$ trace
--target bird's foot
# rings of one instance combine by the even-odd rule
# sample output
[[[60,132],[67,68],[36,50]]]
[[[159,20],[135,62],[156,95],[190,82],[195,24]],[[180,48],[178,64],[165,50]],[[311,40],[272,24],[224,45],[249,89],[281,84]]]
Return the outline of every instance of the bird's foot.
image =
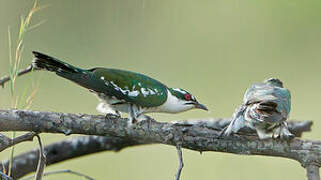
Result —
[[[290,133],[280,133],[276,135],[273,135],[273,139],[278,139],[282,141],[290,141],[295,138],[295,134],[294,136],[293,134],[289,132]]]
[[[155,122],[155,120],[149,116],[145,115],[144,114],[141,118],[143,119],[140,121],[146,121],[150,123],[153,122]]]
[[[128,122],[129,126],[130,126],[134,124],[136,124],[143,121],[147,121],[149,124],[153,122],[155,122],[155,120],[149,116],[145,115],[140,115],[137,117],[130,117],[129,120],[129,124]]]
[[[236,133],[231,133],[229,134],[220,132],[219,136],[217,137],[221,139],[230,137],[231,138],[241,138],[242,136],[240,134]]]
[[[129,117],[128,120],[128,127],[130,127],[137,123],[139,121],[134,117]]]
[[[290,141],[295,138],[295,135],[291,134],[288,134],[280,136],[280,139],[286,141]]]
[[[283,125],[283,124],[277,129],[276,129],[274,134],[273,135],[274,139],[279,139],[285,141],[289,141],[295,138],[295,135],[291,133],[288,129],[287,125]]]
[[[131,121],[132,124],[134,124],[138,122],[139,121],[135,118],[132,118]]]
[[[274,137],[272,133],[269,133],[267,132],[263,129],[258,129],[257,127],[256,131],[258,136],[260,140],[265,140],[270,139]]]
[[[217,138],[221,139],[225,137],[231,137],[229,136],[238,137],[238,138],[241,137],[238,133],[237,135],[237,132],[235,132],[231,131],[228,127],[230,126],[228,126],[224,127],[218,134],[218,137]]]
[[[121,118],[121,115],[119,113],[113,114],[115,113],[107,113],[105,117],[105,119],[116,119]]]

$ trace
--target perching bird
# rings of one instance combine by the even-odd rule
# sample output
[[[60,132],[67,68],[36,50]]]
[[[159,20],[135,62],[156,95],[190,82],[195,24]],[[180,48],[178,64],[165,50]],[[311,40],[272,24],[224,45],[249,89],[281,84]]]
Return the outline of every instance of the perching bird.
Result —
[[[249,89],[245,93],[242,105],[239,107],[233,115],[232,120],[228,127],[222,131],[223,135],[227,136],[233,133],[237,133],[241,128],[246,127],[250,128],[255,129],[260,139],[275,138],[279,138],[288,140],[294,138],[294,135],[290,133],[287,127],[286,121],[289,115],[291,107],[291,98],[290,91],[282,86],[284,85],[279,79],[271,78],[261,83],[256,83],[251,85]]]
[[[88,89],[92,92],[97,95],[101,102],[97,107],[98,112],[107,113],[111,109],[119,116],[121,111],[129,114],[131,124],[139,120],[145,119],[144,114],[146,113],[157,112],[174,113],[183,112],[195,108],[207,110],[207,107],[201,104],[188,92],[179,88],[170,88],[158,81],[145,75],[133,72],[123,70],[103,68],[98,67],[90,69],[81,69],[59,60],[41,53],[33,51],[35,58],[32,64],[34,69],[41,69],[54,72],[59,76],[60,76],[76,83],[79,85]]]

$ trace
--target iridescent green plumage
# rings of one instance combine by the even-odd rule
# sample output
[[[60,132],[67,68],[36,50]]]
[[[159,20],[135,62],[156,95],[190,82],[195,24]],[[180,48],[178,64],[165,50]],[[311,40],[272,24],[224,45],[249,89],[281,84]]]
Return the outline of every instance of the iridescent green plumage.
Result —
[[[153,107],[162,105],[166,101],[167,97],[167,88],[165,85],[158,81],[145,75],[133,72],[123,70],[103,68],[94,68],[87,70],[81,69],[59,60],[48,56],[38,52],[33,52],[37,58],[41,59],[43,61],[36,61],[36,67],[43,68],[47,69],[47,70],[56,72],[56,74],[72,81],[82,86],[98,93],[103,93],[109,96],[113,96],[120,100],[124,100],[125,102],[130,103],[136,104],[142,107]]]
[[[165,102],[167,98],[167,87],[160,82],[145,75],[133,72],[122,70],[102,68],[95,68],[90,70],[93,74],[93,78],[99,79],[105,83],[101,84],[102,88],[106,89],[107,87],[106,94],[111,94],[119,99],[123,99],[127,102],[133,103],[143,107],[152,107],[159,106]]]
[[[97,95],[101,102],[99,104],[96,109],[100,112],[104,113],[108,113],[110,108],[117,114],[123,112],[128,113],[132,122],[145,113],[154,112],[159,112],[174,113],[181,112],[195,108],[207,110],[205,106],[197,102],[195,98],[186,91],[177,88],[169,88],[162,83],[145,75],[129,71],[114,69],[103,68],[81,69],[64,62],[57,59],[38,52],[33,52],[35,59],[32,66],[36,69],[42,69],[54,72],[58,75],[88,89]]]

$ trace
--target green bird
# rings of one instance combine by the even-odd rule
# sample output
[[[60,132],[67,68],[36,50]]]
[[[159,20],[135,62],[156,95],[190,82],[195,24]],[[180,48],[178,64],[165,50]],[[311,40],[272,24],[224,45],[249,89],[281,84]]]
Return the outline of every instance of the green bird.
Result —
[[[175,113],[183,112],[195,108],[206,110],[208,110],[207,107],[197,101],[195,97],[185,90],[178,88],[170,88],[159,81],[142,74],[124,70],[104,68],[99,67],[88,69],[82,69],[62,61],[39,52],[33,51],[35,58],[32,63],[34,69],[54,72],[59,76],[69,80],[87,89],[98,97],[100,101],[96,109],[100,112],[107,114],[111,110],[116,113],[117,117],[121,115],[120,112],[127,113],[129,114],[130,123],[131,123],[148,118],[143,114],[154,112]]]

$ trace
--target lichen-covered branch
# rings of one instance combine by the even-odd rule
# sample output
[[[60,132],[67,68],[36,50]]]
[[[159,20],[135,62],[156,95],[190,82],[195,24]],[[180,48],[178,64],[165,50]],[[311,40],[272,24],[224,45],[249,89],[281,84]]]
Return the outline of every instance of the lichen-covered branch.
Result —
[[[319,170],[320,166],[318,165],[312,164],[310,164],[306,167],[307,175],[308,180],[320,180],[320,175]]]
[[[117,137],[126,140],[133,140],[137,144],[159,143],[173,145],[181,144],[182,148],[185,148],[198,151],[214,151],[239,154],[256,155],[261,155],[282,157],[296,160],[300,162],[302,166],[307,167],[312,164],[319,166],[321,163],[321,141],[315,141],[295,139],[290,142],[275,140],[269,140],[263,141],[259,140],[255,134],[251,135],[250,131],[245,134],[228,137],[219,137],[220,130],[229,123],[227,119],[217,119],[199,120],[184,122],[163,123],[154,121],[143,121],[135,124],[129,127],[126,119],[118,118],[111,116],[103,116],[78,114],[73,114],[46,112],[13,110],[0,110],[0,131],[29,131],[53,133],[76,134],[96,135],[113,137]],[[297,135],[302,133],[302,129],[305,131],[310,129],[311,122],[302,122],[300,123],[290,123],[290,131]]]
[[[54,143],[44,147],[44,152],[46,155],[46,166],[47,166],[64,161],[74,158],[103,151],[119,151],[126,147],[142,144],[131,139],[127,139],[115,137],[97,136],[78,136],[80,137],[69,138],[63,141]],[[15,156],[13,160],[12,167],[12,177],[15,179],[21,178],[27,174],[36,171],[39,157],[39,148],[31,151]],[[7,171],[9,163],[9,159],[0,164],[0,171],[3,172],[3,166]]]
[[[78,114],[73,114],[53,112],[45,112],[22,110],[0,110],[0,131],[27,131],[53,133],[63,133],[66,135],[73,134],[96,135],[106,135],[124,137],[134,137],[140,139],[144,142],[149,139],[155,143],[156,139],[160,144],[164,140],[160,137],[152,137],[158,135],[154,133],[163,133],[171,136],[172,134],[171,130],[181,129],[182,130],[189,129],[197,132],[195,128],[200,128],[209,132],[213,135],[218,135],[216,133],[229,124],[230,120],[227,118],[220,118],[200,120],[194,120],[165,123],[157,122],[153,120],[137,123],[130,127],[128,125],[128,119],[121,118],[117,118],[113,116],[109,116]],[[310,131],[312,123],[311,121],[306,121],[300,122],[290,121],[288,125],[290,130],[296,137],[300,137],[303,132]],[[253,134],[255,137],[254,131],[250,129],[245,129],[240,133],[249,134]],[[149,136],[143,135],[150,132]]]

